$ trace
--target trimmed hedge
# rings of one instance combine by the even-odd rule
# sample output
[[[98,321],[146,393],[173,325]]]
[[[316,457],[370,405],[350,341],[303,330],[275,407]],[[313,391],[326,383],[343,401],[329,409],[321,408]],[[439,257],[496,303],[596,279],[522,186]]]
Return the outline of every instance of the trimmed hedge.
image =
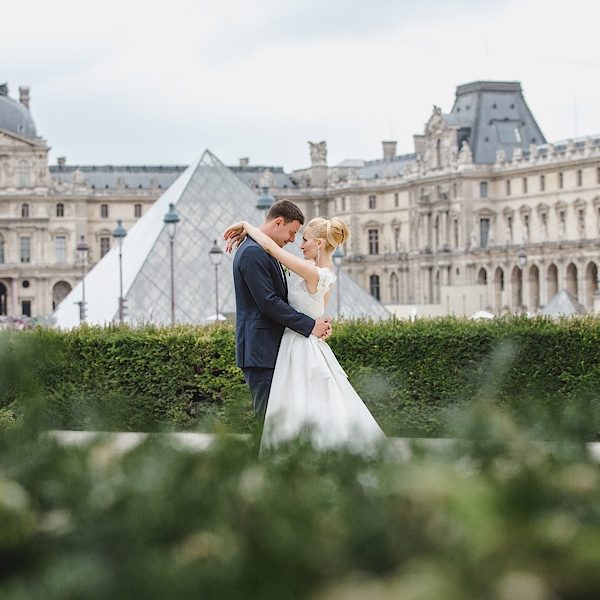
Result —
[[[545,434],[553,428],[569,428],[592,439],[600,429],[597,417],[600,391],[600,320],[592,317],[557,321],[521,317],[475,322],[453,318],[379,323],[355,321],[338,323],[329,342],[353,384],[389,435],[444,435],[448,410],[462,407],[476,399],[489,399],[512,408],[517,418],[535,428],[541,420]],[[18,333],[3,341],[14,346],[36,343],[33,377],[39,379],[49,406],[50,426],[69,428],[104,428],[125,430],[214,429],[222,425],[238,430],[247,430],[253,426],[250,398],[240,370],[234,365],[234,331],[230,325],[205,326],[81,328],[67,332],[46,330]],[[0,395],[0,408],[14,407],[15,393]]]

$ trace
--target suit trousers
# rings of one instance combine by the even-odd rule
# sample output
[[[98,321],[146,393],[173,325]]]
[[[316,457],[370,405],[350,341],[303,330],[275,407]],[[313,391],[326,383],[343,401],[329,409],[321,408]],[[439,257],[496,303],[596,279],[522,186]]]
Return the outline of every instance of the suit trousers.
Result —
[[[274,368],[249,367],[243,369],[245,380],[250,389],[253,401],[253,409],[258,419],[262,421],[264,418],[267,406],[274,370]]]

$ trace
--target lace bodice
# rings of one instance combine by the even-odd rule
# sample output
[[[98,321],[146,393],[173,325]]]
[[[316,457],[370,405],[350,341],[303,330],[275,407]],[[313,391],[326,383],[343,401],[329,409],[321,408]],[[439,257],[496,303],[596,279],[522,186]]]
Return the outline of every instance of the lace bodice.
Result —
[[[324,315],[325,307],[325,303],[324,299],[326,294],[332,287],[336,280],[336,276],[330,269],[317,267],[319,274],[319,279],[316,292],[310,295],[306,287],[306,282],[298,276],[292,277],[289,284],[288,299],[290,305],[296,310],[309,316],[314,319]]]

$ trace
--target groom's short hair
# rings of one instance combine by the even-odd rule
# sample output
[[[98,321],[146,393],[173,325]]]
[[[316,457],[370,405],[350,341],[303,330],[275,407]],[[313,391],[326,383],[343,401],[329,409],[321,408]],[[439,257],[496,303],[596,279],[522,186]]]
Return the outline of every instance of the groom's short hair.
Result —
[[[297,205],[288,200],[281,200],[274,203],[269,210],[266,217],[266,221],[271,221],[279,217],[283,217],[285,224],[294,221],[299,221],[301,225],[304,224],[304,215]]]

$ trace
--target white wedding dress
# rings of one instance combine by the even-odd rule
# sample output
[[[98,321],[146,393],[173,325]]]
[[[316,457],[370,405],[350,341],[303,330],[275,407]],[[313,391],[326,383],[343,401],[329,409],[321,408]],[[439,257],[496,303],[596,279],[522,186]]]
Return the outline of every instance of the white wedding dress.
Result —
[[[313,446],[319,449],[326,449],[343,447],[361,453],[372,453],[387,439],[369,411],[348,380],[347,376],[327,343],[312,335],[307,338],[286,327],[283,335],[276,362],[265,418],[263,436],[261,442],[261,452],[303,435],[308,436]],[[295,277],[289,287],[288,301],[293,308],[313,318],[324,316],[325,296],[335,282],[337,276],[328,268],[318,268],[319,280],[316,294],[310,294],[303,279]]]

